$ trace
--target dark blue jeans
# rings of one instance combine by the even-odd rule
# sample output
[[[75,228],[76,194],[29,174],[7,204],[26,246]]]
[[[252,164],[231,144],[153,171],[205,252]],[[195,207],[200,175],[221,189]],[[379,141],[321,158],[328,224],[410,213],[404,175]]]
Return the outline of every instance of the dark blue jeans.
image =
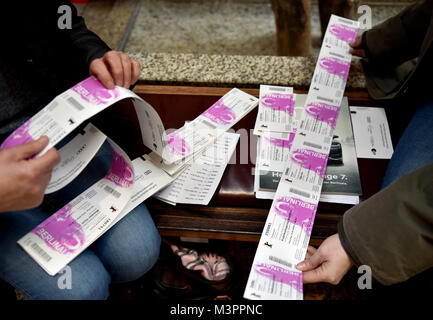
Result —
[[[139,278],[143,275],[154,265],[158,258],[161,240],[157,230],[145,205],[141,204],[114,226],[70,263],[70,288],[64,285],[65,273],[60,273],[53,277],[46,273],[17,243],[19,239],[60,208],[104,176],[110,167],[112,161],[111,150],[109,144],[105,143],[86,169],[72,182],[64,188],[55,193],[46,196],[42,205],[35,209],[12,212],[0,213],[0,277],[16,288],[29,299],[106,299],[109,294],[109,284],[131,281]]]
[[[399,141],[389,164],[383,181],[382,188],[384,188],[400,177],[426,165],[433,161],[433,101],[419,107],[414,115]]]

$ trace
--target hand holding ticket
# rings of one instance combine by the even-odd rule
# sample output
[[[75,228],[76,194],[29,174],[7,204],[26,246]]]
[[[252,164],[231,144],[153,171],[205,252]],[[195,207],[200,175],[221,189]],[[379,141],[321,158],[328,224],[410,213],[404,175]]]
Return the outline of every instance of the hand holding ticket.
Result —
[[[41,204],[44,196],[45,189],[50,180],[52,169],[59,163],[60,159],[58,152],[53,148],[41,157],[32,159],[32,157],[44,149],[48,142],[48,137],[42,137],[37,140],[4,150],[0,150],[0,174],[2,178],[0,182],[0,196],[2,200],[0,210],[0,212],[19,210],[31,208],[35,207]]]

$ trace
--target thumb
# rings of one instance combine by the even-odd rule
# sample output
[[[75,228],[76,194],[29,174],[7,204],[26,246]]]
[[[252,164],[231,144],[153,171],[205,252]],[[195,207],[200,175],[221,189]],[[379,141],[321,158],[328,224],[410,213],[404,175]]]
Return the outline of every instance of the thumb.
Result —
[[[355,41],[349,44],[352,48],[357,49],[361,48],[362,46],[362,36],[360,36],[358,35],[355,40]]]
[[[43,136],[38,139],[34,141],[20,145],[10,149],[10,150],[14,155],[16,160],[23,160],[31,158],[33,156],[41,151],[47,146],[48,142],[49,142],[48,137],[44,136]]]
[[[303,272],[312,270],[318,267],[324,260],[324,258],[321,253],[320,250],[318,250],[308,258],[296,265],[297,270],[303,271]]]

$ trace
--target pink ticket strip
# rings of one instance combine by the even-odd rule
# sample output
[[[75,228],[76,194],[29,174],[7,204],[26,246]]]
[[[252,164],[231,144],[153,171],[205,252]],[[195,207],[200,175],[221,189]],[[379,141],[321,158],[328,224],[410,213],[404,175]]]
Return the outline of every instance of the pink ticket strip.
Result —
[[[40,154],[54,146],[86,120],[87,120],[119,101],[127,98],[131,98],[135,107],[141,127],[143,143],[152,150],[161,154],[167,143],[166,141],[165,132],[162,122],[156,111],[152,107],[133,92],[122,87],[117,86],[113,89],[107,89],[95,78],[91,76],[59,95],[44,108],[11,134],[1,145],[0,149],[11,147],[35,140],[44,135],[49,138],[49,144]]]
[[[138,162],[140,171],[153,172],[152,189],[148,183],[139,183],[134,186],[134,166],[124,151],[90,123],[84,130],[86,134],[77,136],[62,148],[65,152],[61,152],[62,162],[57,166],[50,182],[51,188],[47,188],[46,192],[52,192],[62,188],[75,178],[90,161],[107,138],[112,148],[113,162],[105,177],[97,182],[22,238],[18,242],[47,273],[54,275],[64,267],[122,217],[126,215],[133,207],[130,200],[134,200],[134,206],[166,185],[173,180],[161,169],[155,170],[150,164]],[[122,99],[131,98],[134,104],[141,127],[143,143],[152,150],[161,153],[166,146],[165,130],[157,113],[152,107],[131,91],[117,86],[113,89],[106,89],[95,77],[89,77],[58,96],[43,109],[11,134],[1,145],[0,149],[9,148],[38,139],[42,134],[49,137],[49,145],[38,156],[42,155],[45,151],[54,146],[85,121]],[[124,210],[129,203],[129,209]]]
[[[269,136],[264,134],[260,136],[261,142],[260,150],[260,154],[258,154],[258,160],[256,165],[259,167],[259,170],[264,171],[268,170],[284,172],[283,171],[285,168],[284,164],[288,161],[292,144],[296,133],[292,132],[287,134],[288,136],[286,139]]]
[[[49,275],[55,275],[99,237],[103,233],[108,230],[131,198],[134,178],[134,172],[131,160],[112,140],[108,139],[112,149],[113,161],[110,169],[104,178],[100,180],[33,229],[17,242]]]
[[[228,130],[258,105],[258,99],[238,89],[234,88],[227,93],[211,106],[195,119],[168,135],[168,147],[164,149],[161,158],[168,165],[176,163],[191,156],[200,152],[205,148],[209,146],[223,133]],[[151,158],[156,158],[153,154]]]
[[[260,91],[259,108],[254,130],[254,134],[259,135],[268,132],[283,132],[292,131],[294,124],[294,114],[295,100],[296,96],[293,92],[293,88],[289,87],[260,85]]]
[[[293,141],[290,150],[288,160],[278,187],[258,246],[244,294],[247,299],[276,299],[298,300],[303,298],[302,287],[302,273],[295,268],[298,263],[304,260],[308,246],[313,226],[332,138],[345,88],[351,61],[351,56],[348,52],[348,43],[353,41],[359,28],[359,22],[332,15],[325,36],[313,76],[305,107]]]

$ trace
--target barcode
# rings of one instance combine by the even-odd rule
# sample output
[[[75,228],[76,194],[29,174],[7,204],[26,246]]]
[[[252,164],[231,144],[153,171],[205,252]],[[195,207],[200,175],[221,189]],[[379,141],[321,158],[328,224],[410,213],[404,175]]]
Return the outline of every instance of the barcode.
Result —
[[[274,256],[269,256],[269,260],[281,264],[290,268],[293,268],[293,265],[289,262]]]
[[[216,129],[216,125],[213,124],[206,120],[202,119],[202,123],[208,126],[213,129]]]
[[[31,248],[46,262],[48,262],[53,258],[49,255],[48,255],[46,251],[41,248],[38,244],[34,243],[31,246]]]
[[[303,143],[304,146],[310,147],[321,150],[322,148],[323,147],[319,145],[311,142],[305,141]]]
[[[47,107],[49,111],[51,111],[55,109],[58,105],[58,102],[56,101],[54,101]]]
[[[340,54],[336,53],[330,51],[329,54],[334,56],[339,57],[344,59],[344,56]]]
[[[268,224],[266,230],[265,235],[268,236],[271,226],[271,224]]]
[[[286,88],[280,87],[269,87],[269,90],[272,91],[285,92],[286,90]]]
[[[71,105],[75,107],[78,111],[81,111],[85,108],[76,100],[74,99],[76,98],[70,97],[67,100]]]
[[[108,185],[104,187],[104,190],[109,193],[111,193],[114,197],[119,198],[121,195],[121,193],[115,190],[109,186]]]
[[[353,21],[348,20],[339,18],[338,20],[337,18],[338,21],[344,23],[352,25],[353,23]]]
[[[86,194],[86,198],[90,199],[94,197],[96,194],[97,196],[97,191],[93,189],[92,189]]]
[[[290,188],[289,191],[294,194],[295,194],[308,198],[312,197],[311,196],[309,193],[295,188]]]
[[[333,100],[325,97],[319,96],[317,96],[317,99],[325,101],[332,103],[333,103]]]

